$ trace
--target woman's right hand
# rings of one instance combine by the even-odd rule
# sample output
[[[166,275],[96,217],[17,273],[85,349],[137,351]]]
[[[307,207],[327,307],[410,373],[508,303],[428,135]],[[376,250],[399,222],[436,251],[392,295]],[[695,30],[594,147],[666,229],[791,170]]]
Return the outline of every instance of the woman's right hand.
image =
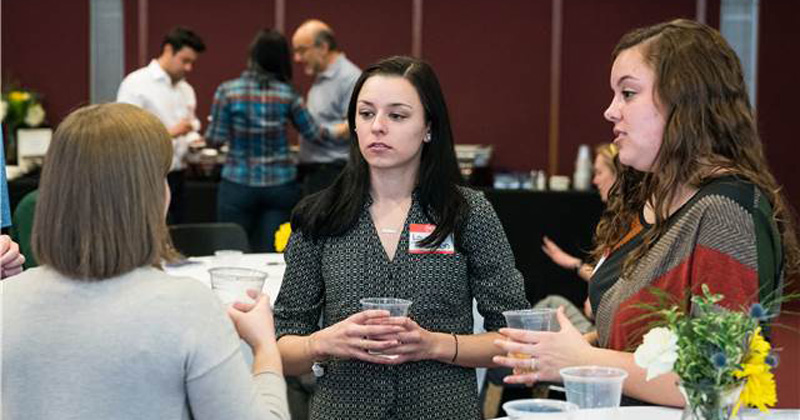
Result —
[[[250,297],[255,299],[255,303],[248,303],[236,302],[228,308],[228,314],[232,320],[239,335],[254,351],[258,348],[273,346],[276,344],[274,322],[272,309],[270,305],[270,299],[269,295],[260,293],[255,290],[248,290],[247,292]]]
[[[544,235],[543,240],[542,251],[555,263],[565,269],[575,270],[578,265],[582,263],[580,259],[570,255],[565,252],[551,240]]]
[[[309,352],[313,360],[322,360],[330,358],[357,359],[374,363],[386,363],[391,360],[378,355],[369,354],[369,350],[380,352],[401,344],[395,335],[405,330],[401,327],[394,325],[367,325],[367,321],[389,317],[389,312],[384,310],[367,310],[355,314],[337,323],[310,335],[308,340]],[[380,341],[369,337],[381,337]]]

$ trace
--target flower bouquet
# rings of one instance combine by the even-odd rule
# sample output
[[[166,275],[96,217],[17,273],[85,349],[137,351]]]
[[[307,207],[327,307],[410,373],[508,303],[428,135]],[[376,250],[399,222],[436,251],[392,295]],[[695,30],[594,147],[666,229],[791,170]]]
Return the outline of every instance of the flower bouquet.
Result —
[[[38,96],[35,92],[22,89],[13,89],[3,94],[0,103],[0,119],[7,130],[6,142],[7,146],[6,155],[8,159],[12,160],[16,159],[16,133],[18,128],[25,127],[36,128],[44,123],[46,114]]]
[[[775,380],[771,371],[777,364],[777,357],[771,353],[771,345],[763,338],[761,324],[769,318],[767,312],[761,304],[753,304],[749,312],[728,311],[716,304],[723,299],[722,295],[710,293],[708,286],[702,285],[702,295],[691,297],[692,307],[690,314],[677,306],[656,311],[663,317],[663,325],[651,329],[643,338],[643,342],[634,353],[636,363],[647,370],[647,380],[662,374],[674,371],[680,378],[679,387],[687,402],[682,419],[725,420],[736,414],[742,405],[750,405],[765,411],[777,401]]]

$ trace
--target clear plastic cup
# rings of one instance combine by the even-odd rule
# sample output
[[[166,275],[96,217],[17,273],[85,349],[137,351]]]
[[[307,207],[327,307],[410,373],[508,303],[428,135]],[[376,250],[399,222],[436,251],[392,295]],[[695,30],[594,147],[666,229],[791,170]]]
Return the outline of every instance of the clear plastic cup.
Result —
[[[398,298],[362,298],[360,302],[363,310],[379,309],[389,311],[391,317],[400,317],[407,316],[408,310],[412,303],[412,301]]]
[[[546,399],[521,399],[507,402],[503,404],[503,408],[510,420],[521,420],[552,419],[554,413],[568,413],[565,415],[560,415],[556,418],[563,419],[573,419],[578,407],[574,404],[570,402]]]
[[[391,317],[402,317],[407,316],[408,310],[412,303],[410,300],[395,298],[364,298],[360,300],[362,310],[371,310],[376,309],[389,311]],[[380,355],[387,358],[395,358],[399,356],[395,355],[384,355],[382,352],[370,350],[369,353],[375,355]]]
[[[511,328],[535,331],[558,331],[558,325],[556,315],[556,310],[552,308],[545,308],[541,309],[535,309],[513,310],[503,312],[508,327]]]
[[[218,250],[214,252],[215,257],[214,259],[214,263],[219,266],[224,266],[224,267],[237,265],[240,261],[243,255],[243,252],[239,250]]]
[[[246,268],[234,267],[218,267],[209,270],[212,289],[225,306],[234,302],[254,303],[254,300],[247,295],[247,289],[254,289],[261,292],[268,274],[265,272]]]
[[[578,366],[560,369],[560,373],[563,380],[566,392],[567,401],[575,404],[582,409],[613,407],[619,407],[621,400],[623,383],[628,374],[625,370],[616,368],[597,366]]]
[[[551,308],[545,308],[541,309],[534,309],[514,310],[502,312],[505,317],[507,326],[511,328],[535,331],[554,331],[558,329],[558,324],[556,318],[556,310]],[[509,356],[518,359],[530,359],[531,355],[523,353],[509,353]],[[516,368],[514,373],[522,374],[534,372],[532,368]]]

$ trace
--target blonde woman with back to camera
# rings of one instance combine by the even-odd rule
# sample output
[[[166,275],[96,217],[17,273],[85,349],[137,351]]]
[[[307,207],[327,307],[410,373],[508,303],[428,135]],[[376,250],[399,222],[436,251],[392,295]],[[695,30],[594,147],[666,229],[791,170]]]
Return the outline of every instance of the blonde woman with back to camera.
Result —
[[[172,157],[171,139],[162,123],[148,112],[128,104],[108,104],[85,107],[70,114],[57,128],[43,169],[32,237],[33,250],[41,266],[4,281],[3,318],[3,419],[288,419],[286,393],[268,298],[261,294],[253,305],[237,304],[228,310],[231,322],[210,290],[196,280],[172,277],[159,269],[170,249],[165,218],[170,199],[166,178]],[[251,375],[240,350],[238,333],[255,351]]]

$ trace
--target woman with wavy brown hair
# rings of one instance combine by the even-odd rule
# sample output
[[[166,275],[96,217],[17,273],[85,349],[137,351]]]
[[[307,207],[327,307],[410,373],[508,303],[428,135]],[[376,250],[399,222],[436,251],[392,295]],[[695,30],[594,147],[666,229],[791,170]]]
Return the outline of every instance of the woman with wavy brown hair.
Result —
[[[781,293],[784,278],[798,272],[798,250],[791,212],[768,168],[747,93],[741,66],[736,54],[717,31],[705,25],[686,20],[677,20],[631,31],[622,38],[613,53],[614,62],[611,72],[612,101],[604,115],[613,125],[620,161],[625,167],[611,191],[608,208],[597,228],[595,257],[598,265],[590,284],[590,297],[598,329],[597,348],[585,341],[560,311],[561,332],[555,333],[527,333],[516,330],[500,330],[509,340],[497,341],[506,351],[533,354],[534,373],[507,377],[508,382],[533,382],[541,380],[559,380],[558,369],[568,366],[592,364],[624,368],[630,374],[623,387],[626,396],[651,403],[680,406],[684,404],[676,385],[677,377],[673,372],[646,382],[646,371],[634,363],[633,353],[652,319],[641,305],[658,303],[652,289],[659,288],[677,302],[685,302],[704,285],[725,297],[721,305],[737,310],[759,300],[775,313],[779,308],[771,305]],[[510,367],[524,367],[521,361],[499,356],[496,361]]]

